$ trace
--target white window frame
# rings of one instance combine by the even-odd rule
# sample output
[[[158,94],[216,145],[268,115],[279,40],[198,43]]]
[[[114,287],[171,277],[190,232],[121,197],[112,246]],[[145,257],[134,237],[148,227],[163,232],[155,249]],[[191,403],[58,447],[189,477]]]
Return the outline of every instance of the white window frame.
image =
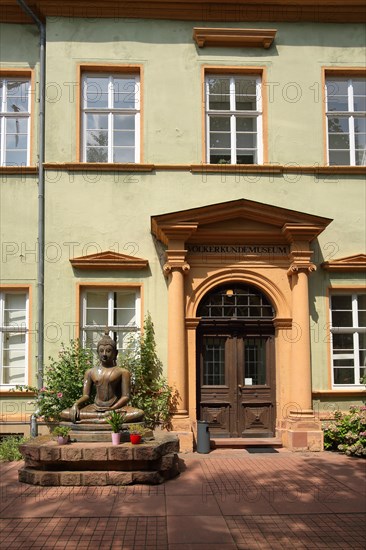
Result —
[[[6,154],[7,153],[6,146],[6,128],[8,120],[21,118],[27,120],[27,147],[26,166],[30,166],[30,128],[31,106],[31,97],[32,93],[31,86],[31,78],[12,76],[7,76],[5,77],[0,77],[0,80],[3,86],[3,94],[2,101],[0,101],[0,166],[24,166],[23,162],[21,165],[11,163],[7,163]],[[28,94],[27,101],[28,99],[27,111],[12,112],[5,110],[7,109],[8,87],[8,82],[28,83]]]
[[[13,388],[17,385],[24,385],[28,384],[29,370],[29,291],[26,289],[17,290],[9,289],[0,289],[0,389],[9,389]],[[9,365],[3,365],[4,349],[4,336],[9,333],[16,334],[25,334],[24,352],[25,356],[24,373],[24,381],[16,384],[11,384],[3,383],[3,374],[4,368],[9,368]],[[5,297],[10,294],[15,295],[25,295],[26,326],[5,325],[4,315],[5,305]]]
[[[139,335],[141,330],[141,295],[139,287],[132,287],[126,286],[124,287],[104,287],[84,288],[81,294],[81,317],[82,323],[80,329],[80,337],[83,347],[87,347],[87,332],[92,331],[96,332],[100,331],[102,336],[106,330],[106,325],[87,325],[87,298],[88,294],[95,293],[103,291],[108,293],[108,335],[117,342],[117,331],[121,332]],[[135,292],[135,317],[136,321],[134,324],[122,325],[114,325],[113,321],[114,305],[114,293],[126,291]],[[118,349],[120,353],[124,349],[118,344]]]
[[[330,166],[336,166],[336,164],[330,164],[329,129],[329,117],[335,117],[344,118],[349,120],[349,131],[348,135],[349,139],[350,166],[356,166],[355,126],[354,121],[355,118],[366,118],[366,111],[354,111],[354,103],[353,82],[356,80],[365,80],[365,78],[359,77],[347,78],[339,76],[339,77],[330,74],[326,76],[325,85],[326,113],[326,132],[327,154],[327,164]],[[347,87],[348,111],[328,111],[328,97],[332,97],[332,93],[328,94],[328,81],[347,81]],[[365,150],[362,164],[358,164],[358,166],[362,165],[366,165],[366,150]]]
[[[231,160],[230,164],[237,164],[236,129],[236,122],[237,118],[255,118],[257,123],[256,136],[257,134],[257,146],[256,150],[257,160],[253,165],[258,165],[263,164],[263,117],[262,94],[262,78],[260,74],[235,74],[235,75],[223,73],[216,74],[214,73],[207,73],[205,76],[205,107],[206,129],[206,162],[210,164],[210,117],[213,116],[230,116],[230,138]],[[230,79],[230,110],[213,110],[209,109],[209,80],[213,78],[221,78]],[[236,96],[235,89],[235,79],[246,80],[251,81],[255,80],[256,84],[256,100],[257,98],[256,110],[235,110],[235,103]]]
[[[82,161],[87,163],[87,146],[86,131],[87,127],[86,120],[88,114],[108,115],[108,158],[107,163],[114,163],[113,158],[114,143],[113,140],[113,116],[117,114],[135,115],[135,136],[134,143],[135,153],[133,163],[140,163],[140,75],[137,73],[115,73],[111,74],[103,73],[91,73],[82,74]],[[127,77],[135,80],[135,108],[113,108],[114,79],[122,77]],[[108,91],[108,107],[104,108],[95,108],[87,107],[87,90],[88,78],[99,77],[109,78]]]
[[[359,389],[364,388],[364,385],[359,382],[357,384],[356,380],[360,381],[360,371],[364,366],[360,364],[360,345],[359,336],[361,333],[366,334],[366,327],[358,327],[358,296],[365,293],[365,291],[355,292],[335,292],[330,295],[330,316],[331,324],[330,328],[331,336],[331,357],[332,385],[333,389]],[[332,298],[339,296],[352,296],[352,327],[333,327],[332,322]],[[337,367],[334,363],[334,359],[343,360],[347,360],[352,359],[354,364],[354,378],[355,382],[351,384],[336,384],[334,381],[334,371]],[[335,355],[333,347],[333,334],[353,334],[353,351]]]

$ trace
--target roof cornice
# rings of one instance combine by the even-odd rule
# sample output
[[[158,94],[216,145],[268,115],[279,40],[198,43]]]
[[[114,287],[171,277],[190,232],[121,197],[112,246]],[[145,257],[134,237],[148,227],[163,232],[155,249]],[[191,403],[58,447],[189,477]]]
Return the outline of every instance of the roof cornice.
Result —
[[[346,23],[359,23],[366,22],[366,10],[364,0],[312,0],[275,0],[193,0],[189,1],[181,0],[131,0],[127,1],[113,0],[44,0],[28,0],[29,7],[41,18],[51,17],[114,18],[131,18],[223,22],[307,22]],[[31,19],[23,12],[15,0],[1,0],[0,7],[0,21],[12,23],[32,23]]]

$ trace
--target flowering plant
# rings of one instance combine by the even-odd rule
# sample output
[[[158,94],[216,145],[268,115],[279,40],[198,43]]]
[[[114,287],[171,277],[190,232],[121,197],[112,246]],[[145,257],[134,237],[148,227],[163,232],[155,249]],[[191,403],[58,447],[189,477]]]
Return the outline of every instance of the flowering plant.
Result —
[[[44,386],[40,389],[33,386],[24,385],[16,386],[14,390],[29,391],[35,394],[34,400],[29,402],[36,406],[36,416],[42,417],[46,420],[58,420],[60,417],[60,412],[65,409],[72,406],[78,398],[82,395],[83,389],[83,380],[85,371],[93,366],[92,350],[82,348],[78,340],[72,340],[67,348],[63,343],[57,359],[50,358],[50,363],[49,367],[45,369],[44,380]]]
[[[111,427],[113,432],[115,433],[119,433],[122,429],[122,427],[126,417],[126,415],[120,413],[114,410],[112,410],[106,417],[106,421]]]
[[[324,446],[326,450],[337,450],[344,453],[349,456],[353,455],[366,458],[366,406],[356,407],[358,406],[351,406],[348,412],[335,411],[333,419],[325,421],[323,426],[324,434]]]

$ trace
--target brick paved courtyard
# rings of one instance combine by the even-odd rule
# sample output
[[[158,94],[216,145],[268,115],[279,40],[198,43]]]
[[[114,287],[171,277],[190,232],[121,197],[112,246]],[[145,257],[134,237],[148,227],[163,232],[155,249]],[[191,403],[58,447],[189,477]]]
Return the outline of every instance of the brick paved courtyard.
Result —
[[[160,486],[96,487],[39,487],[22,484],[17,481],[17,471],[21,463],[1,463],[0,524],[0,548],[5,549],[64,549],[179,550],[236,550],[300,548],[305,549],[326,548],[365,549],[366,506],[365,501],[366,461],[329,453],[315,454],[310,453],[294,454],[282,450],[276,454],[250,454],[242,450],[215,450],[208,455],[180,454],[181,472],[179,477]]]

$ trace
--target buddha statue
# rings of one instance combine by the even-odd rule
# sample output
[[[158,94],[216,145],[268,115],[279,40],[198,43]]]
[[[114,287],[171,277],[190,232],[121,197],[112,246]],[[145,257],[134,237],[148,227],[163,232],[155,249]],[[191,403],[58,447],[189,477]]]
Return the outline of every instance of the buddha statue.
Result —
[[[106,333],[97,344],[97,353],[99,360],[99,364],[86,371],[83,383],[83,395],[75,402],[73,406],[61,412],[61,419],[77,424],[91,423],[106,424],[106,418],[111,411],[116,411],[124,415],[126,423],[141,421],[144,415],[144,411],[128,406],[127,404],[130,398],[130,374],[126,369],[116,366],[116,360],[118,353],[117,347],[115,341]],[[88,404],[93,386],[96,388],[96,396],[93,404]]]

